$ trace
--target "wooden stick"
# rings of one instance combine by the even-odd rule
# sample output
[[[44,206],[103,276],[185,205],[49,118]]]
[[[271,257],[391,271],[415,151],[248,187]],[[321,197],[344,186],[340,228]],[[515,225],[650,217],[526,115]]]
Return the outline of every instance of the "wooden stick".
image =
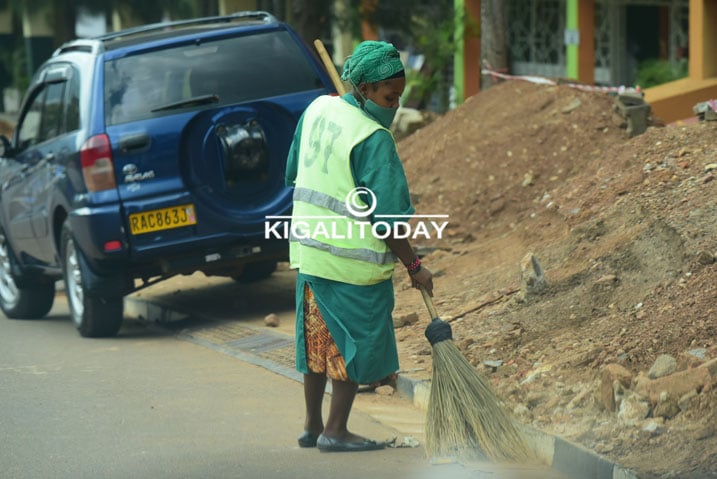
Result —
[[[519,289],[512,289],[494,298],[486,300],[477,305],[466,310],[462,311],[458,314],[454,315],[452,319],[458,319],[466,315],[477,311],[481,309],[486,306],[494,304],[508,296],[509,296],[521,290]]]
[[[422,295],[424,302],[431,316],[431,319],[435,319],[438,318],[438,314],[434,305],[433,301],[431,297],[427,291],[423,286],[419,286],[420,291]]]
[[[335,66],[324,46],[323,42],[319,39],[314,40],[314,45],[338,93],[342,96],[347,92],[339,76]]]

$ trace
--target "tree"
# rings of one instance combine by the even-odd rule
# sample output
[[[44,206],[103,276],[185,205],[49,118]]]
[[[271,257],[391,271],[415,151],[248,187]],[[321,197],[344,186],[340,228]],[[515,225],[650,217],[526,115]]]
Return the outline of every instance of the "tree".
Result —
[[[354,28],[360,29],[360,22],[365,20],[376,26],[386,40],[391,41],[397,48],[425,55],[424,67],[418,72],[409,72],[408,84],[411,88],[411,103],[420,108],[426,108],[432,100],[436,103],[434,108],[442,113],[448,110],[452,76],[453,56],[457,47],[454,37],[455,25],[454,0],[383,0],[372,4],[373,8],[360,9],[361,0],[353,0],[356,11],[361,13],[356,20],[359,26]]]
[[[330,5],[329,0],[292,0],[291,5],[291,11],[292,25],[299,35],[308,45],[312,45],[314,40],[318,38],[323,38],[330,18],[329,14],[330,10]]]
[[[52,0],[51,3],[53,24],[52,25],[54,33],[54,43],[56,47],[76,37],[75,25],[77,21],[77,4],[82,0]]]
[[[509,65],[508,36],[508,22],[506,1],[502,0],[481,0],[481,56],[482,60],[496,70],[507,70]],[[490,87],[493,81],[487,76],[483,76],[482,89]]]

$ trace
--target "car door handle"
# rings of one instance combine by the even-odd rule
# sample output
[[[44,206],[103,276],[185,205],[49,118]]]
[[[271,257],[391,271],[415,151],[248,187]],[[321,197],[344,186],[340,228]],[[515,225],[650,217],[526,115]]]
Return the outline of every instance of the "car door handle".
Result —
[[[137,133],[124,136],[120,138],[119,142],[119,146],[121,151],[126,153],[131,151],[140,150],[147,148],[150,144],[150,136],[146,133]]]

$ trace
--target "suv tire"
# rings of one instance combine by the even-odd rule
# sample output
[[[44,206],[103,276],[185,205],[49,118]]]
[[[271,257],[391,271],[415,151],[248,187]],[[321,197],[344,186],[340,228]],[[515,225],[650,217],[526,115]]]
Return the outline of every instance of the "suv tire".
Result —
[[[117,335],[123,320],[123,297],[101,296],[91,293],[89,289],[89,279],[95,274],[90,269],[82,253],[76,245],[70,225],[66,223],[63,227],[61,245],[63,274],[68,300],[71,318],[82,337],[108,337]]]
[[[24,280],[19,287],[15,275],[17,264],[4,232],[0,229],[0,307],[6,316],[11,319],[36,319],[44,317],[50,310],[54,302],[55,290],[54,282],[45,280],[33,283]]]

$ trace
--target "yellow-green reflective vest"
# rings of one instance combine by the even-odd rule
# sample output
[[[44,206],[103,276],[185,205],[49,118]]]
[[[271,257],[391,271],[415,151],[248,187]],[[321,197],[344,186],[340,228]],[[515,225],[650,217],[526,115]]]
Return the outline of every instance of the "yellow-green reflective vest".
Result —
[[[380,232],[376,235],[369,216],[364,216],[368,207],[362,195],[356,189],[350,166],[350,154],[354,147],[382,127],[357,108],[339,97],[323,96],[313,102],[304,113],[298,160],[298,168],[293,199],[293,210],[290,231],[290,265],[303,273],[346,283],[360,285],[376,284],[391,277],[397,258],[389,249]]]

